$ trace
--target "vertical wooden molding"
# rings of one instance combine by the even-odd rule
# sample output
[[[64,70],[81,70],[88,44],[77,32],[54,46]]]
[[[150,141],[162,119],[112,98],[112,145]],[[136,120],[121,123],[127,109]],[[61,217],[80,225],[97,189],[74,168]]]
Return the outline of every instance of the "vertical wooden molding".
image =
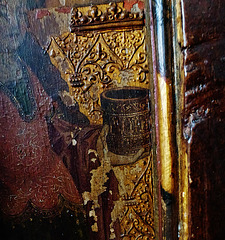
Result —
[[[159,178],[159,195],[158,206],[159,221],[158,225],[159,229],[159,239],[176,239],[177,233],[177,217],[175,203],[176,205],[176,189],[174,183],[176,176],[176,156],[175,152],[176,148],[175,141],[174,111],[173,74],[172,66],[173,62],[172,31],[171,1],[164,2],[166,1],[156,0],[158,1],[149,1],[151,14],[152,14],[151,24],[155,30],[152,31],[153,47],[153,69],[155,70],[154,79],[155,114],[156,138],[157,148],[156,155]]]
[[[184,32],[184,25],[185,23],[183,13],[183,0],[173,0],[172,3],[173,37],[174,61],[174,83],[175,87],[176,121],[176,141],[178,153],[177,155],[178,159],[178,194],[177,194],[179,210],[178,217],[178,238],[183,240],[187,240],[189,235],[189,205],[188,176],[189,172],[188,157],[186,146],[183,137],[183,133],[182,126],[183,128],[182,120],[182,116],[184,109],[184,86],[182,83],[182,79],[184,79],[184,64],[182,60],[182,48],[186,43]]]

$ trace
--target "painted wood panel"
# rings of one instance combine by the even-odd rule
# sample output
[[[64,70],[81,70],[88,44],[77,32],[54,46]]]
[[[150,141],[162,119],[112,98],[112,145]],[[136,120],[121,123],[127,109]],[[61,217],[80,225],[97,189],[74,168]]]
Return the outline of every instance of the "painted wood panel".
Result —
[[[151,60],[147,59],[143,7],[143,2],[108,3],[96,6],[89,6],[94,2],[74,1],[9,1],[1,1],[1,58],[0,107],[1,111],[0,124],[1,158],[0,191],[1,223],[5,234],[11,239],[154,239],[153,195],[151,137],[151,95],[149,91],[151,78],[149,67]],[[96,5],[106,1],[95,1]]]

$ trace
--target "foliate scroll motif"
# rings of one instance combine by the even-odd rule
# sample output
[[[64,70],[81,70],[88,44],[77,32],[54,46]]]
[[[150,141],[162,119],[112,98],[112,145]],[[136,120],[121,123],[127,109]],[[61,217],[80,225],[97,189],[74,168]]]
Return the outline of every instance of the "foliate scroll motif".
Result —
[[[132,86],[147,87],[149,82],[148,71],[148,66],[145,48],[145,30],[144,30],[120,31],[115,31],[104,33],[91,32],[84,35],[77,35],[74,33],[68,33],[53,39],[52,40],[48,50],[52,63],[60,70],[62,78],[68,83],[70,89],[70,93],[78,103],[80,108],[80,111],[86,115],[93,124],[102,124],[102,113],[100,103],[100,95],[103,90],[114,87]]]
[[[151,157],[148,157],[141,160],[136,163],[129,166],[124,166],[116,167],[115,166],[113,170],[119,181],[121,183],[119,189],[123,204],[119,200],[115,205],[112,216],[117,212],[117,218],[119,219],[121,228],[121,239],[125,240],[138,239],[155,239],[153,215],[153,198],[152,194],[153,190],[152,180],[152,176]],[[113,232],[110,237],[113,239]]]
[[[103,34],[104,38],[106,42],[109,46],[112,51],[116,53],[123,62],[125,68],[129,68],[129,63],[139,46],[141,46],[144,40],[144,35],[142,31],[135,31],[135,33],[133,32],[108,32]]]
[[[70,87],[83,85],[81,75],[77,70],[77,68],[81,60],[92,46],[93,46],[96,40],[95,38],[96,36],[92,34],[86,34],[85,37],[78,37],[74,34],[67,33],[55,38],[52,38],[50,46],[49,45],[48,53],[53,64],[57,66],[57,67],[61,73],[62,78],[67,82],[69,86],[72,86]]]

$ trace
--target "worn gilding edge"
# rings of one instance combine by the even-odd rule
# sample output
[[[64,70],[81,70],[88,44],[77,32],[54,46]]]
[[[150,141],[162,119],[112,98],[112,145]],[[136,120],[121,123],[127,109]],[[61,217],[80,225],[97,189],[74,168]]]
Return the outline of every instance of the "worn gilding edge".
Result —
[[[183,0],[173,0],[173,31],[174,31],[173,35],[174,55],[174,70],[176,103],[176,138],[178,153],[178,201],[179,205],[178,226],[178,239],[187,240],[189,239],[189,190],[188,186],[189,182],[189,171],[188,156],[186,144],[183,138],[182,116],[184,109],[184,77],[185,73],[184,72],[183,60],[182,48],[184,48],[186,44],[185,38],[185,34],[184,30],[185,24],[183,13]]]
[[[173,164],[173,149],[171,132],[172,128],[172,111],[171,104],[172,98],[170,86],[165,79],[165,77],[163,77],[159,74],[157,75],[158,83],[158,93],[159,93],[158,97],[159,113],[158,111],[159,123],[159,136],[161,167],[161,184],[163,189],[167,192],[171,194],[173,194],[174,187],[172,166]]]
[[[106,30],[105,31],[113,29],[119,30],[120,29],[124,31],[124,30],[129,29],[142,29],[143,27],[143,20],[138,20],[136,21],[128,21],[122,22],[108,23],[104,23],[100,25],[93,25],[83,26],[71,27],[71,32],[76,32],[76,33],[95,30],[102,31]]]
[[[160,204],[161,206],[160,188],[160,184],[159,180],[160,176],[160,170],[158,166],[157,153],[157,149],[158,141],[156,137],[158,130],[158,118],[156,114],[157,110],[156,100],[157,96],[157,91],[155,91],[154,86],[156,83],[156,70],[155,65],[156,67],[155,45],[154,34],[153,17],[152,6],[152,2],[148,0],[145,0],[146,18],[146,27],[147,29],[146,34],[146,38],[148,58],[152,60],[152,64],[149,64],[149,70],[152,77],[154,81],[150,81],[150,88],[151,96],[155,96],[151,100],[151,111],[152,121],[156,124],[152,124],[152,137],[153,171],[153,196],[154,212],[153,210],[154,216],[154,223],[155,229],[156,239],[160,239],[161,233],[161,220],[160,222],[161,211]]]

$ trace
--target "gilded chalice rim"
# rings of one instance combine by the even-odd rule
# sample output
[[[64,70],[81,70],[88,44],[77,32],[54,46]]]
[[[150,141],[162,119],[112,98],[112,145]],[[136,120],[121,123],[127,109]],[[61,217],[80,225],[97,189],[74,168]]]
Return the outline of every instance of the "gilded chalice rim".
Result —
[[[125,86],[127,87],[123,87],[111,88],[106,90],[101,93],[101,97],[108,100],[112,101],[121,102],[121,101],[124,102],[124,101],[128,102],[137,100],[144,99],[148,96],[149,92],[150,91],[146,88],[130,86]],[[133,98],[119,98],[119,99],[106,96],[107,93],[111,91],[117,91],[120,90],[136,90],[145,91],[146,93],[146,95],[144,96],[140,95],[139,97]]]

